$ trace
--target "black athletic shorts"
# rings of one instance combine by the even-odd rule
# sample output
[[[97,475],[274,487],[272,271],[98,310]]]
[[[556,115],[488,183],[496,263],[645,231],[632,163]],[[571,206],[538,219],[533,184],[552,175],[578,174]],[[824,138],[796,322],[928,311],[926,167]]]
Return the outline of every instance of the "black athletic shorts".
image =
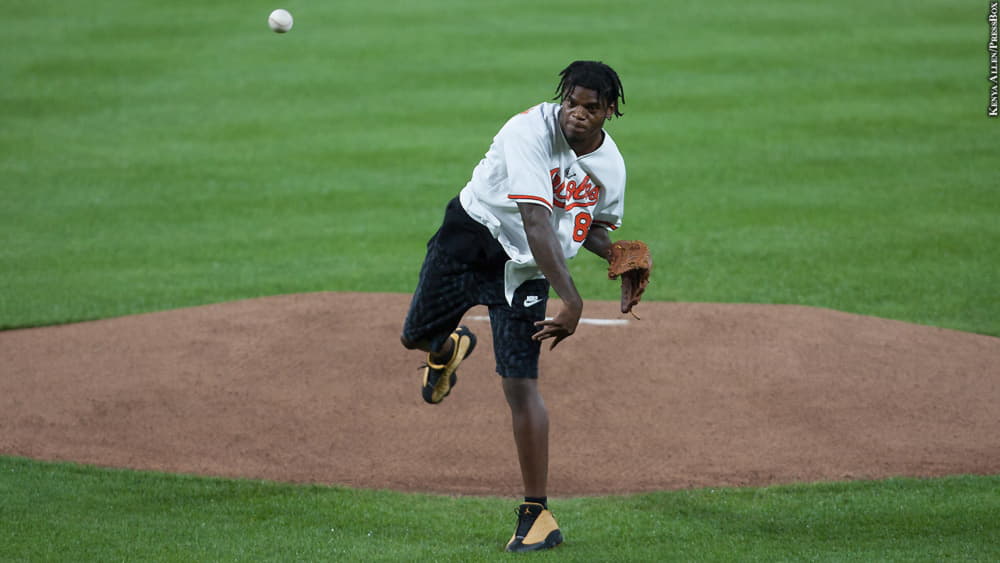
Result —
[[[427,244],[427,253],[403,328],[403,338],[411,342],[428,341],[434,351],[441,347],[469,309],[477,305],[487,305],[492,329],[497,373],[504,377],[523,378],[537,378],[541,343],[530,339],[539,329],[534,323],[544,319],[550,283],[546,279],[528,280],[515,291],[513,306],[507,303],[504,291],[504,265],[509,259],[502,247],[484,226],[469,217],[456,196],[447,206],[443,223]]]

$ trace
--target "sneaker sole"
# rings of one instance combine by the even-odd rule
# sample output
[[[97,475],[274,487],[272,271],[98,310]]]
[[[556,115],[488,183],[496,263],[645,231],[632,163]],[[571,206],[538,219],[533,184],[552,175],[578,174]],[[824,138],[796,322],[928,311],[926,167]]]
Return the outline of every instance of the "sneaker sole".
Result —
[[[505,551],[512,552],[525,552],[536,551],[546,549],[555,548],[563,542],[563,538],[560,530],[556,529],[549,533],[545,540],[541,542],[529,545],[521,544],[511,547],[507,547]]]

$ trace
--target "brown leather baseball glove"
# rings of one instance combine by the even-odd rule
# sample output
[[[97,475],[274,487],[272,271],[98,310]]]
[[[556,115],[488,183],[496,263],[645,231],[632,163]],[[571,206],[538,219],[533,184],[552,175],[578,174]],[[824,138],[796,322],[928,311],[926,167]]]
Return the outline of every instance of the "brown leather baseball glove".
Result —
[[[609,279],[615,279],[621,276],[621,313],[631,313],[637,318],[639,318],[631,309],[639,303],[649,281],[652,265],[652,257],[646,244],[640,241],[630,240],[622,240],[612,244],[610,250],[610,262],[608,272]]]

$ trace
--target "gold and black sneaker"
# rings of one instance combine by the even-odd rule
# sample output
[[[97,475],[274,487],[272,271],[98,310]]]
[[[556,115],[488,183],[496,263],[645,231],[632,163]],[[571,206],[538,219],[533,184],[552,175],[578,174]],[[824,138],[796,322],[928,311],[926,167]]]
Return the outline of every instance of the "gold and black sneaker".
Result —
[[[452,356],[446,364],[439,365],[432,362],[429,353],[424,371],[422,393],[423,398],[427,403],[434,404],[440,403],[450,392],[457,382],[457,369],[463,360],[471,354],[476,344],[476,336],[465,326],[461,326],[449,335],[453,343]]]
[[[519,520],[517,528],[513,536],[506,546],[506,552],[523,552],[541,550],[555,547],[564,541],[556,521],[551,512],[541,504],[535,503],[522,503],[517,510]]]

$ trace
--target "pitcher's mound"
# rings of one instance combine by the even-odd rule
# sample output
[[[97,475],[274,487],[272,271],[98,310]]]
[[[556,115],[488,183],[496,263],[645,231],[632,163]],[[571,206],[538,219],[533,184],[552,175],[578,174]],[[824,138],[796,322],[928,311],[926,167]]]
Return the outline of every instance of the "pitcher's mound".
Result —
[[[275,297],[54,327],[0,332],[0,454],[151,470],[415,491],[516,496],[522,491],[507,409],[494,368],[491,337],[485,309],[471,310],[465,321],[481,338],[476,351],[461,367],[458,386],[444,403],[430,407],[419,398],[421,353],[403,350],[397,336],[409,301],[407,295],[324,293]],[[541,385],[551,418],[550,494],[557,496],[636,492],[700,486],[759,485],[805,481],[999,472],[1000,339],[820,309],[792,306],[642,303],[639,321],[618,315],[616,302],[587,302],[584,316],[611,322],[587,322],[553,352],[543,351]]]

